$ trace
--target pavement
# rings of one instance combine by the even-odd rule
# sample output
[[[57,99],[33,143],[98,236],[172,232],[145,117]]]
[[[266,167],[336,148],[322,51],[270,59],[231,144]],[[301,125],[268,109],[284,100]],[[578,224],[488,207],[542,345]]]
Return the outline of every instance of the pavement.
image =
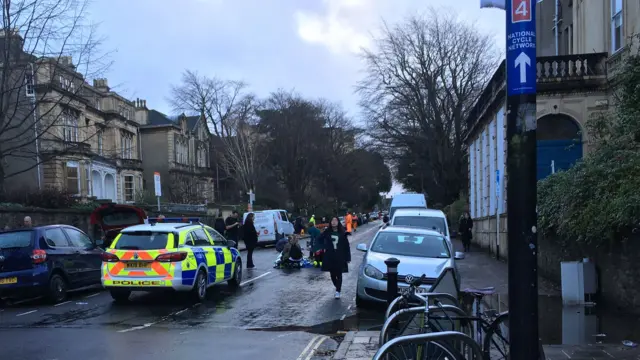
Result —
[[[203,303],[196,304],[179,295],[135,293],[128,305],[116,305],[108,294],[99,287],[73,294],[68,301],[55,305],[48,304],[41,300],[33,300],[11,305],[0,305],[0,359],[59,360],[90,358],[95,360],[120,358],[153,359],[157,360],[200,357],[207,352],[217,359],[306,360],[329,360],[347,330],[379,325],[378,315],[357,314],[354,303],[356,280],[355,270],[363,254],[355,249],[355,243],[370,241],[378,226],[370,224],[362,227],[351,237],[353,257],[350,273],[345,275],[343,299],[336,300],[329,276],[318,269],[272,269],[277,254],[273,247],[257,249],[254,255],[255,269],[245,270],[242,286],[237,290],[231,290],[226,284],[214,286]]]

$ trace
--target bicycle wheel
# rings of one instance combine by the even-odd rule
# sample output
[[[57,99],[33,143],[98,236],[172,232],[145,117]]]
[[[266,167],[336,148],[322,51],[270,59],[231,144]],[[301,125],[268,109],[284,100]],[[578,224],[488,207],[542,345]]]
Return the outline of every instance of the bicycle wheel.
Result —
[[[423,307],[415,307],[398,311],[392,314],[386,321],[381,334],[380,344],[383,344],[395,338],[402,336],[421,334],[432,332],[453,331],[458,331],[466,334],[471,333],[470,322],[459,318],[465,315],[463,311],[457,308],[448,306],[441,308],[430,307],[428,316]]]
[[[485,333],[483,348],[484,357],[488,360],[506,360],[510,359],[509,336],[509,323],[508,312],[506,312],[498,315],[490,324],[486,330]]]
[[[447,342],[441,341],[425,341],[427,342],[398,344],[388,349],[380,356],[375,357],[375,359],[387,360],[467,360],[464,356],[452,348]]]

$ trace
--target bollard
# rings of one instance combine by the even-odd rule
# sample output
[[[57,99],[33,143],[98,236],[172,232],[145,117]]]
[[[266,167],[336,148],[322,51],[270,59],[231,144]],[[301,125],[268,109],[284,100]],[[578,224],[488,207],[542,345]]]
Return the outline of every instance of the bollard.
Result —
[[[398,266],[401,261],[396,258],[390,258],[384,261],[387,266],[387,299],[389,306],[398,295]]]

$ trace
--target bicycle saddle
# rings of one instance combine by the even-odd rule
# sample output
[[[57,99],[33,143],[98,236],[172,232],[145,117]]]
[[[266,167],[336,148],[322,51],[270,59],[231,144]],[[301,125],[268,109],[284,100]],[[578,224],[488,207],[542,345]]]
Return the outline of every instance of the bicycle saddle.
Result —
[[[468,288],[464,290],[464,292],[469,293],[475,296],[478,296],[491,295],[495,293],[495,287],[487,287],[483,288]]]

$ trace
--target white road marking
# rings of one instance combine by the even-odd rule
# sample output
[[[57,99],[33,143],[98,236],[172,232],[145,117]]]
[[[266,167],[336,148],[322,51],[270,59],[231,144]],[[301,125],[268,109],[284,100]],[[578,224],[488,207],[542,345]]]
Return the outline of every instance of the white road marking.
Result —
[[[241,283],[240,286],[242,286],[252,282],[266,276],[270,274],[272,272],[268,272],[253,278]]]
[[[313,345],[321,336],[319,335],[317,335],[310,340],[308,344],[304,349],[300,355],[298,356],[297,360],[302,360],[306,358],[304,357],[307,352]]]
[[[37,312],[39,310],[34,310],[30,311],[22,313],[16,315],[17,317],[26,315]]]
[[[342,321],[346,318],[347,314],[343,314],[340,319],[340,321]]]
[[[188,310],[190,308],[186,308],[169,314],[163,317],[158,321],[144,324],[139,326],[135,326],[130,328],[117,331],[119,333],[125,333],[133,331],[140,330],[150,327],[160,322],[166,321],[169,317],[173,316],[178,315]]]
[[[306,360],[310,360],[315,354],[315,353],[320,346],[326,339],[325,335],[324,337],[323,335],[313,348],[309,351],[308,356],[304,359]]]
[[[67,304],[71,302],[72,301],[67,301],[53,305],[55,307],[61,306]]]
[[[347,308],[347,311],[351,310],[352,306],[353,305],[349,305]]]
[[[89,298],[100,295],[102,293],[95,293],[90,295],[89,295],[84,298]]]

